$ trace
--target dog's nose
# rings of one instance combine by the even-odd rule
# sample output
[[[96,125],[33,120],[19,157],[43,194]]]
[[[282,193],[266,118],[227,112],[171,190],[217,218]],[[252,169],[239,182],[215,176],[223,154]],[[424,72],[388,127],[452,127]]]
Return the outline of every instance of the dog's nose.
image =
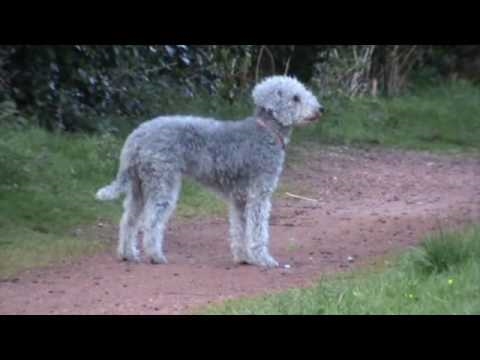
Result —
[[[322,114],[325,112],[325,109],[322,105],[319,109],[319,113]]]

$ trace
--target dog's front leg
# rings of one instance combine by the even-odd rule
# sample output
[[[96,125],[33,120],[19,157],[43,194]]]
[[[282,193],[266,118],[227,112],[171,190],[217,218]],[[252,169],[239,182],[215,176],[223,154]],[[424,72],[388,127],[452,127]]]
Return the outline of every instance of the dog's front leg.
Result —
[[[269,219],[271,207],[270,196],[264,195],[260,195],[258,196],[250,196],[247,202],[246,209],[246,227],[245,232],[247,245],[248,261],[251,264],[269,268],[276,267],[280,264],[270,255],[268,247],[269,245]]]

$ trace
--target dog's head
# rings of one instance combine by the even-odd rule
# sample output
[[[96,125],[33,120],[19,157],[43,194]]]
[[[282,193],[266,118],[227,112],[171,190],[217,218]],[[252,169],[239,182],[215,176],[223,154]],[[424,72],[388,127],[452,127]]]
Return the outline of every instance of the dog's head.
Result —
[[[284,126],[288,126],[303,125],[314,122],[320,118],[324,111],[323,107],[318,101],[316,97],[301,83],[297,79],[287,76],[273,76],[267,78],[260,83],[256,85],[252,92],[253,99],[256,106],[272,115],[274,118]]]

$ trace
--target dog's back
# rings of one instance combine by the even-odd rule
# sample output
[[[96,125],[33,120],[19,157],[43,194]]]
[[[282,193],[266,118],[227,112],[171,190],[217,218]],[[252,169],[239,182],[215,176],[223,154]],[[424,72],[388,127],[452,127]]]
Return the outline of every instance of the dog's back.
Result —
[[[174,165],[184,174],[206,185],[224,193],[230,191],[233,187],[238,188],[243,182],[248,187],[248,180],[257,174],[264,174],[268,172],[276,173],[283,160],[283,152],[276,150],[274,141],[258,128],[254,118],[236,121],[220,121],[209,118],[186,116],[161,116],[142,124],[131,134],[126,143],[124,152],[129,158],[124,160],[134,164],[136,158],[141,159],[142,164],[149,162],[159,165],[163,163],[170,167]]]

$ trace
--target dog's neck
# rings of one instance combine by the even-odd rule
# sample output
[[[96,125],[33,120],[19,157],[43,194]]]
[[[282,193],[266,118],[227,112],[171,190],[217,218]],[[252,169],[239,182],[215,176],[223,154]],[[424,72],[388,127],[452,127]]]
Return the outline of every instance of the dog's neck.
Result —
[[[262,108],[256,110],[255,117],[257,124],[268,131],[270,131],[277,141],[283,150],[285,150],[286,146],[289,142],[292,130],[291,126],[284,126],[268,111]]]

